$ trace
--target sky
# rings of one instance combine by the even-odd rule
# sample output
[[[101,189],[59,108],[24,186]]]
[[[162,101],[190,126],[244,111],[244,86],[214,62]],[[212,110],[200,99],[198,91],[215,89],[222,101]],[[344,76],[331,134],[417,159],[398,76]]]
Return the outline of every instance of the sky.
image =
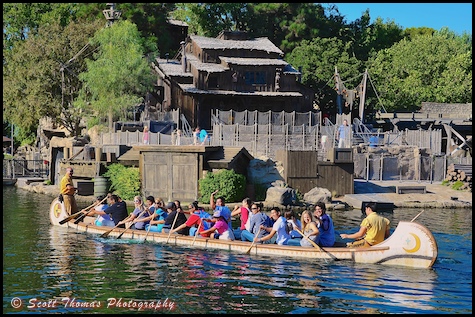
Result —
[[[371,20],[372,23],[376,18],[381,17],[384,22],[393,21],[402,28],[419,27],[429,27],[438,31],[443,27],[447,27],[458,35],[462,35],[464,31],[472,35],[472,3],[334,3],[338,8],[341,15],[345,16],[346,22],[348,23],[360,18],[365,10],[369,9]]]

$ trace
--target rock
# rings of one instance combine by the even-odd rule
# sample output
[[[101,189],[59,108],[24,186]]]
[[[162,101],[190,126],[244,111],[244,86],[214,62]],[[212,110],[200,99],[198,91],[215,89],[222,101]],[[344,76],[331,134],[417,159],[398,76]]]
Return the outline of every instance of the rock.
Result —
[[[267,190],[265,204],[271,204],[275,203],[286,206],[291,205],[295,205],[297,200],[296,194],[295,190],[291,188],[279,187],[269,187]]]
[[[319,187],[312,188],[309,192],[305,193],[303,199],[307,202],[312,204],[316,204],[318,202],[322,202],[326,204],[331,203],[332,199],[332,195],[330,191],[328,189]]]
[[[259,159],[254,159],[249,162],[248,171],[248,178],[252,183],[257,184],[263,184],[268,187],[273,182],[279,180],[283,180],[282,174],[283,168],[269,158],[257,158]]]

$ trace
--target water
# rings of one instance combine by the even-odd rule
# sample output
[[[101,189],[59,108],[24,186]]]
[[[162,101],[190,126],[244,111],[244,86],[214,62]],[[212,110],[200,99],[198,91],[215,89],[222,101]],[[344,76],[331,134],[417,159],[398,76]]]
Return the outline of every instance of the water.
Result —
[[[65,228],[50,226],[48,213],[52,197],[4,186],[3,215],[3,313],[10,313],[161,313],[194,314],[217,313],[359,313],[472,313],[472,211],[463,209],[428,209],[416,220],[427,226],[435,236],[439,247],[439,257],[432,269],[415,269],[378,265],[357,264],[345,261],[306,260],[240,254],[214,250],[195,249],[113,239],[104,239]],[[337,232],[353,232],[357,230],[362,219],[361,210],[332,212]],[[398,220],[411,220],[421,209],[396,209],[394,213],[384,214],[391,220],[393,232]],[[14,308],[20,302],[22,307]]]

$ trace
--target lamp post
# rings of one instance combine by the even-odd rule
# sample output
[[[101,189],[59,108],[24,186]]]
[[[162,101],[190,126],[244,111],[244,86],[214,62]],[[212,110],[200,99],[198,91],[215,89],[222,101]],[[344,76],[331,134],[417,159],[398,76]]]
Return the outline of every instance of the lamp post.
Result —
[[[107,5],[111,8],[103,10],[103,13],[107,21],[106,27],[110,27],[115,21],[119,19],[121,15],[121,11],[115,10],[115,4],[113,3],[107,3]],[[113,127],[112,120],[113,120],[112,115],[112,109],[110,109],[109,112],[109,132],[112,132],[112,125]]]

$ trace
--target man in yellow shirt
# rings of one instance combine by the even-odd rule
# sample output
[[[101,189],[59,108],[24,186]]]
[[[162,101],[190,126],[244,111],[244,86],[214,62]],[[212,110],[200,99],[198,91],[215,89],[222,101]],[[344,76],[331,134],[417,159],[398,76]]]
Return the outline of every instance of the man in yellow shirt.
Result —
[[[384,239],[388,238],[390,233],[390,221],[386,218],[381,216],[376,213],[376,203],[372,202],[366,204],[365,209],[367,217],[361,222],[360,229],[358,232],[351,234],[340,234],[341,239],[361,239],[351,243],[347,243],[347,247],[353,247],[351,248],[362,247],[369,247],[375,245],[384,241]]]
[[[66,212],[71,215],[77,212],[78,210],[77,204],[74,196],[76,189],[73,184],[72,178],[73,172],[73,168],[71,167],[66,168],[66,173],[61,180],[60,185],[60,193],[62,194],[65,208]]]

